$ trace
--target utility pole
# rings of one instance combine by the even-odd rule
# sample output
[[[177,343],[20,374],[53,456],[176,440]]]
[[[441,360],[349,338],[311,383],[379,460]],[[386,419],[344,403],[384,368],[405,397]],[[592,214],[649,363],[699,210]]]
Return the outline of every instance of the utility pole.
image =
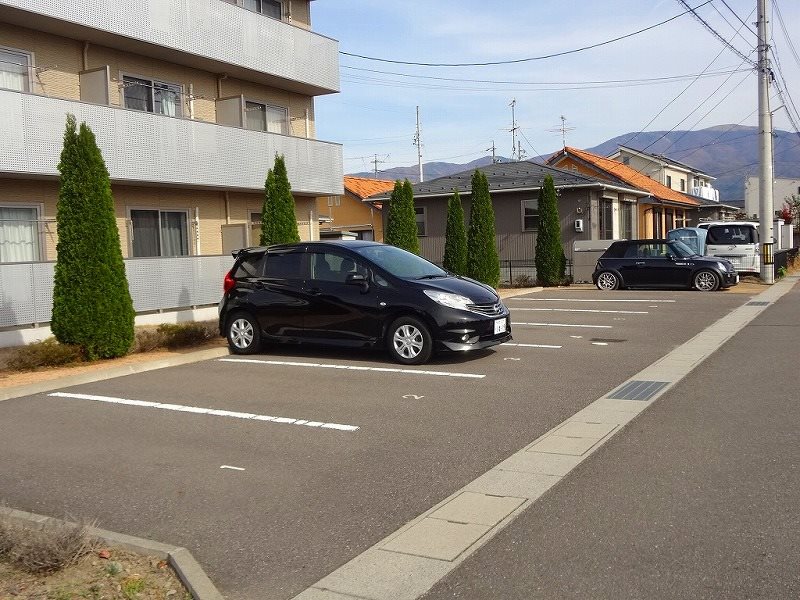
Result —
[[[492,152],[492,164],[497,164],[498,161],[496,157],[496,149],[495,142],[496,141],[492,140],[492,146],[484,151],[488,151],[491,150]]]
[[[768,0],[757,0],[758,26],[758,99],[759,124],[759,157],[760,165],[759,188],[759,203],[760,211],[759,236],[761,243],[761,266],[760,273],[763,283],[774,284],[773,225],[774,218],[773,209],[773,185],[774,173],[772,139],[772,116],[769,105],[769,88],[772,77],[769,56],[769,30],[767,18],[767,10]]]
[[[378,180],[378,165],[383,163],[386,161],[384,160],[379,160],[377,154],[375,154],[374,157],[373,162],[372,160],[374,167],[374,178]]]
[[[418,157],[419,181],[423,183],[424,179],[422,161],[422,146],[420,128],[420,124],[419,105],[416,108],[416,131],[415,135],[413,139],[413,144],[417,147]]]
[[[512,125],[511,129],[512,137],[512,143],[511,160],[514,161],[516,156],[517,148],[516,132],[518,128],[515,118],[515,108],[516,102],[515,97],[510,104],[511,109],[512,113]]]

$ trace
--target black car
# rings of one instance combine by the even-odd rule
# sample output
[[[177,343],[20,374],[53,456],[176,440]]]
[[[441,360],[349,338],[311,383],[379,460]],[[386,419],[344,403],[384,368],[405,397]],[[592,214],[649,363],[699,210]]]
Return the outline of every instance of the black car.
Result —
[[[700,291],[711,291],[736,285],[739,281],[739,276],[732,263],[722,258],[698,255],[683,242],[658,239],[636,240],[616,241],[608,248],[597,262],[592,278],[595,285],[602,290],[612,290],[620,288],[694,288]]]
[[[386,347],[396,361],[406,364],[426,363],[434,350],[464,351],[484,348],[511,340],[509,312],[493,289],[474,280],[454,275],[413,254],[392,246],[366,241],[325,241],[251,248],[234,252],[235,264],[224,280],[224,295],[219,306],[219,332],[227,338],[232,352],[239,354],[258,352],[262,341],[306,342],[353,347]]]

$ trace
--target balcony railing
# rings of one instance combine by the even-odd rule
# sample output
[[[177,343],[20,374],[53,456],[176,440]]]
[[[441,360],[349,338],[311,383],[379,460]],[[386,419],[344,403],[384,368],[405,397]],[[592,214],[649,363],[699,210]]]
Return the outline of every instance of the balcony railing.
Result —
[[[93,0],[89,2],[64,2],[60,0],[0,0],[0,20],[30,28],[157,58],[171,62],[268,84],[309,95],[318,95],[339,91],[338,42],[303,28],[257,14],[221,0],[140,0],[136,2],[121,2],[117,0]]]
[[[691,187],[690,193],[695,196],[708,200],[716,202],[719,202],[719,191],[712,187],[708,186],[700,186],[696,187]]]
[[[284,155],[293,192],[306,195],[324,196],[343,194],[342,146],[333,143],[225,126],[127,109],[47,97],[23,92],[0,90],[0,117],[3,129],[3,141],[0,145],[0,173],[12,173],[36,177],[56,176],[67,112],[74,114],[79,122],[85,121],[94,131],[112,180],[121,183],[149,183],[248,191],[262,190],[267,170],[272,167],[276,153]]]

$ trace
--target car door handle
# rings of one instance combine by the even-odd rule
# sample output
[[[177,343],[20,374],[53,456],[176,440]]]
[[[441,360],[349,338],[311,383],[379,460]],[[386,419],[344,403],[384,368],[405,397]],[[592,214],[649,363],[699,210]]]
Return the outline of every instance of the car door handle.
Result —
[[[256,289],[264,289],[264,283],[260,281],[256,281],[255,283],[254,281],[253,287]]]
[[[634,263],[636,264],[634,265],[639,266],[645,266],[645,262],[643,261],[638,261]]]
[[[319,289],[321,288],[314,287],[309,289],[309,294],[313,296],[319,296],[323,294],[323,290]]]

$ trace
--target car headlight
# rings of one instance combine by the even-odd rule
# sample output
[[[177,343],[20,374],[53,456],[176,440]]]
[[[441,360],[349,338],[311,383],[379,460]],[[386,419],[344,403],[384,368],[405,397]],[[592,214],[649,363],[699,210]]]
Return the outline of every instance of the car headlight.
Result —
[[[468,298],[457,294],[425,289],[427,290],[423,290],[426,295],[437,303],[447,307],[464,310],[468,310],[467,306],[473,302]]]

